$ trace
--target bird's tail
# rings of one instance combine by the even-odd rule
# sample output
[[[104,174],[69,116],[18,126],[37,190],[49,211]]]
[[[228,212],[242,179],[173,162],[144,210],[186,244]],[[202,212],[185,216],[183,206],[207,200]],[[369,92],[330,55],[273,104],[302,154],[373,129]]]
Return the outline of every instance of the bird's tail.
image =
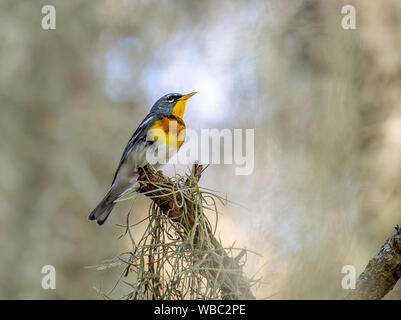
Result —
[[[103,199],[90,214],[89,216],[89,220],[96,220],[98,224],[98,225],[102,225],[106,220],[114,207],[115,203],[114,202],[118,197],[112,187],[110,190]]]

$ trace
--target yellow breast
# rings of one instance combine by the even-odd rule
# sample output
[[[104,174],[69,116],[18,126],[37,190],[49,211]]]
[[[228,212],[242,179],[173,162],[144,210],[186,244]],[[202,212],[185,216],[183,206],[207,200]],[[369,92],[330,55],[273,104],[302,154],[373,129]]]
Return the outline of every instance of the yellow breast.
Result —
[[[178,151],[185,139],[185,126],[183,122],[175,118],[163,117],[163,118],[155,121],[153,125],[149,128],[148,139],[161,144],[165,144],[167,147]]]

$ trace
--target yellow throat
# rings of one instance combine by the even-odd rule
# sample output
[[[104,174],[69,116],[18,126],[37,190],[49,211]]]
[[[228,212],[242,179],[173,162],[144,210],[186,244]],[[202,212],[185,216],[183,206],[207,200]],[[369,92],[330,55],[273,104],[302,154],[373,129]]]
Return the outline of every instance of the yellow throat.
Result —
[[[172,110],[172,115],[177,117],[180,119],[182,119],[185,111],[185,108],[187,100],[195,94],[196,94],[196,92],[192,92],[192,93],[185,95],[180,98],[175,105]]]

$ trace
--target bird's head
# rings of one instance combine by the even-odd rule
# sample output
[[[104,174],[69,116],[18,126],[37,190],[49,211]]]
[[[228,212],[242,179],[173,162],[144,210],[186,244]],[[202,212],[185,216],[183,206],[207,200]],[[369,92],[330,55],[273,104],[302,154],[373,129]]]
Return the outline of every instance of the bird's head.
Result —
[[[153,106],[150,112],[155,113],[166,115],[173,115],[179,118],[183,117],[185,111],[185,107],[187,100],[191,97],[197,93],[193,92],[188,94],[184,95],[177,93],[171,93],[167,94],[159,99]]]

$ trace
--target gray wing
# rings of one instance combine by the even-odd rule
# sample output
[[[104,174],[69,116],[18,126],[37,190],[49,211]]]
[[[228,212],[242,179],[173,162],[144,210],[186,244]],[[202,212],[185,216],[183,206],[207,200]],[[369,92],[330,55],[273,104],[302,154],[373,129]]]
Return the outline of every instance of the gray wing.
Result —
[[[146,142],[146,138],[148,129],[152,126],[154,122],[158,117],[158,116],[153,113],[149,113],[141,123],[133,134],[124,150],[120,161],[117,169],[114,175],[114,177],[111,185],[113,185],[116,179],[118,173],[122,165],[134,147],[138,143],[142,143]],[[148,143],[153,143],[149,141]]]

